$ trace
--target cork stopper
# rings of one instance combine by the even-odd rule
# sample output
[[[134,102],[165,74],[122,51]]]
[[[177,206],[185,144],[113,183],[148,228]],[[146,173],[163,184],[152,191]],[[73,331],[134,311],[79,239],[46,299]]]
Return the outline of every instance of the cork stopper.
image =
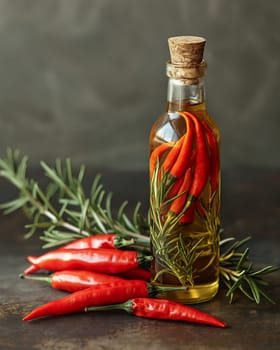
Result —
[[[198,66],[202,62],[203,58],[203,54],[206,41],[203,37],[189,36],[179,36],[175,37],[172,37],[168,39],[169,48],[170,52],[171,60],[171,64],[182,67],[189,67]]]

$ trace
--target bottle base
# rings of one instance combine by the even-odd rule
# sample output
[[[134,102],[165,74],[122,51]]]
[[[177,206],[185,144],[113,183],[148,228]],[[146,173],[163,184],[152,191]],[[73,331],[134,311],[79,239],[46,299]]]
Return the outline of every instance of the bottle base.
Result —
[[[199,285],[195,285],[194,287],[190,287],[185,291],[174,291],[157,294],[156,298],[163,299],[167,299],[171,300],[185,304],[192,304],[205,302],[211,300],[217,294],[219,286],[219,282],[217,279],[215,282]],[[160,284],[155,284],[160,286],[169,287],[175,287],[174,285]]]

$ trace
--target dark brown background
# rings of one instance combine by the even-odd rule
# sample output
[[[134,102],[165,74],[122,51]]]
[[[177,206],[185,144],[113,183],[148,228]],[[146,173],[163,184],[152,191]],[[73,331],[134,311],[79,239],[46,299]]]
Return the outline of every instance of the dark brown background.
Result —
[[[209,65],[207,80],[207,99],[208,109],[220,126],[223,140],[222,158],[224,167],[236,166],[243,164],[264,167],[280,166],[280,157],[276,156],[280,149],[279,129],[280,89],[280,43],[279,30],[280,4],[278,0],[237,0],[233,1],[219,0],[200,1],[184,0],[163,1],[159,0],[47,0],[0,0],[0,154],[4,154],[6,147],[17,147],[30,156],[30,161],[36,164],[42,159],[51,161],[58,156],[63,158],[69,156],[77,163],[83,162],[98,167],[134,169],[142,170],[147,168],[148,146],[148,135],[152,124],[165,107],[166,91],[165,63],[169,57],[166,38],[176,35],[201,35],[207,38],[205,56]]]

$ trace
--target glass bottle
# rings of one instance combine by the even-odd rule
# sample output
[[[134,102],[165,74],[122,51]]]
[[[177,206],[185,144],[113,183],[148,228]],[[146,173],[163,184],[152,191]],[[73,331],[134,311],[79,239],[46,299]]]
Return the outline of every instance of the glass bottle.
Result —
[[[218,290],[219,282],[218,264],[219,260],[220,208],[220,133],[215,122],[206,110],[204,86],[204,79],[206,64],[203,58],[205,39],[198,37],[175,37],[169,39],[169,45],[171,56],[171,61],[167,62],[168,87],[166,112],[161,115],[152,128],[150,135],[150,187],[151,249],[154,259],[152,267],[153,283],[167,286],[186,285],[186,291],[168,292],[157,297],[172,299],[184,303],[196,303],[206,301],[214,297]]]

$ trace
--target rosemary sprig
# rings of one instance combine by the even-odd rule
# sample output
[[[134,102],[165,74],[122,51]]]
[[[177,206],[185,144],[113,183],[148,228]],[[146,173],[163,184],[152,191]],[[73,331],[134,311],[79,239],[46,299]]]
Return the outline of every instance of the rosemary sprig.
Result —
[[[157,281],[162,274],[168,273],[176,277],[182,285],[194,285],[193,276],[195,272],[193,268],[196,261],[201,255],[205,247],[203,243],[205,234],[202,238],[198,233],[194,238],[188,237],[184,237],[182,233],[178,224],[187,207],[184,208],[182,212],[177,215],[173,215],[168,212],[168,204],[182,194],[169,198],[166,196],[175,182],[168,172],[164,172],[158,161],[155,167],[151,181],[150,202],[151,213],[150,232],[151,241],[153,248],[153,252],[161,267],[161,268],[155,276],[153,281]],[[188,206],[192,202],[187,202]]]
[[[232,303],[237,291],[238,290],[251,300],[259,304],[262,296],[271,303],[275,303],[264,290],[263,287],[269,284],[261,278],[267,274],[277,271],[279,268],[272,266],[266,266],[259,269],[255,269],[252,262],[249,261],[249,248],[245,248],[245,250],[241,252],[238,250],[247,243],[252,237],[247,237],[240,241],[232,237],[220,241],[221,251],[231,242],[233,243],[221,253],[219,267],[220,277],[223,283],[228,288],[226,295]]]
[[[85,172],[85,167],[81,166],[76,176],[73,173],[70,160],[66,160],[65,165],[58,159],[53,168],[42,161],[41,165],[49,181],[47,186],[44,190],[35,180],[27,178],[27,156],[21,157],[18,151],[8,150],[5,160],[0,158],[0,176],[6,179],[19,190],[18,197],[0,206],[6,214],[22,208],[33,223],[27,225],[28,231],[25,235],[26,239],[38,231],[43,232],[41,238],[45,243],[44,248],[55,247],[76,239],[94,234],[115,232],[126,238],[133,238],[135,242],[134,247],[138,250],[147,249],[150,245],[150,238],[146,235],[149,229],[152,237],[162,227],[162,221],[159,214],[168,203],[159,187],[152,187],[153,195],[159,199],[152,207],[147,219],[143,219],[140,214],[140,202],[136,205],[131,220],[125,212],[128,203],[124,202],[118,209],[115,218],[112,212],[112,193],[106,193],[101,182],[101,176],[97,175],[94,179],[91,188],[90,194],[86,195],[83,184]],[[262,277],[279,269],[270,265],[256,270],[249,259],[249,249],[239,250],[251,239],[248,237],[240,241],[233,238],[227,238],[220,241],[220,255],[219,268],[221,281],[227,289],[227,295],[231,303],[238,290],[251,300],[259,303],[262,297],[273,303],[273,301],[263,289],[268,284]],[[183,237],[179,234],[178,239],[172,240],[170,231],[167,236],[169,252],[173,257],[162,271],[166,272],[174,270],[174,260],[180,276],[186,266],[191,266],[197,257],[196,247],[203,243],[198,240],[195,244],[183,241]],[[192,283],[192,271],[188,270],[187,279],[182,279],[183,283]],[[159,254],[167,254],[161,246],[156,246]],[[167,177],[164,182],[167,187],[173,185]],[[206,221],[211,231],[213,223]],[[175,251],[179,251],[180,257],[174,257]],[[171,223],[176,223],[173,217]],[[154,217],[150,223],[150,216]]]
[[[134,239],[134,247],[147,249],[149,245],[149,238],[145,233],[146,224],[140,215],[140,203],[137,204],[133,212],[133,219],[129,218],[125,211],[127,203],[123,203],[118,210],[117,218],[113,218],[111,202],[113,193],[106,193],[100,181],[102,176],[98,175],[93,180],[89,197],[85,194],[83,183],[85,167],[81,166],[76,176],[74,176],[70,160],[66,159],[65,166],[59,159],[53,168],[42,161],[41,166],[50,182],[44,191],[36,181],[28,179],[26,175],[27,163],[27,157],[20,158],[19,152],[8,150],[6,159],[0,159],[0,175],[13,184],[19,191],[19,197],[0,206],[6,215],[20,208],[24,208],[26,214],[33,222],[27,226],[28,230],[26,234],[27,238],[39,230],[44,230],[41,239],[46,242],[45,248],[55,247],[73,240],[94,234],[114,232],[126,238]]]

